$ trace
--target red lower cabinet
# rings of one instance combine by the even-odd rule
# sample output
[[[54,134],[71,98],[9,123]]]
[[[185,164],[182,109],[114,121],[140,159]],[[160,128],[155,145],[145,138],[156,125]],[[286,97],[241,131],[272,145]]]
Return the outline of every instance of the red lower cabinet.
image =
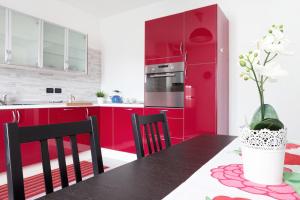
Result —
[[[67,107],[63,108],[50,108],[49,111],[49,123],[52,124],[63,123],[76,122],[84,120],[86,120],[88,116],[88,109],[84,107]],[[89,135],[87,132],[86,134],[77,136],[78,148],[79,152],[85,151],[90,149],[89,142]],[[51,158],[55,158],[57,157],[56,146],[55,140],[49,140],[48,143],[50,151],[50,156]],[[70,153],[71,155],[71,146],[68,137],[64,137],[64,144],[65,154],[69,155]]]
[[[19,109],[15,110],[18,124],[21,127],[34,126],[43,125],[47,125],[48,123],[48,110],[47,108],[43,108],[41,109]],[[21,147],[22,165],[25,166],[36,163],[41,162],[41,156],[40,143],[38,142],[29,142],[31,143],[26,143],[21,145]]]
[[[16,118],[15,117],[15,111],[13,110],[0,110],[0,145],[0,173],[4,171],[6,171],[6,166],[5,151],[4,134],[4,125],[5,123],[9,123],[13,122]]]
[[[144,110],[145,115],[158,114],[162,111],[166,112],[167,118],[170,134],[171,140],[171,144],[174,145],[182,142],[183,140],[184,123],[183,116],[183,108],[145,108],[145,112]],[[162,130],[161,126],[159,126],[159,130],[161,134],[163,133]],[[147,148],[146,142],[144,142],[144,147]],[[162,139],[163,141],[163,135],[161,135]]]
[[[99,123],[99,134],[100,134],[99,138],[100,142],[100,146],[106,148],[113,149],[113,108],[111,107],[103,107],[99,108],[99,119],[98,117]]]
[[[131,153],[136,153],[134,140],[133,133],[132,125],[131,121],[131,117],[133,113],[137,113],[139,115],[143,115],[143,108],[114,108],[113,117],[114,137],[114,149],[116,150],[123,151]]]

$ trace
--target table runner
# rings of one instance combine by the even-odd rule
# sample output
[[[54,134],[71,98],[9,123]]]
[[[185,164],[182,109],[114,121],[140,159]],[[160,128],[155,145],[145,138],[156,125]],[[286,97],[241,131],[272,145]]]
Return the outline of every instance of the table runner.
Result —
[[[288,142],[285,157],[284,182],[280,185],[272,186],[255,184],[243,178],[243,174],[242,161],[240,148],[240,143],[238,139],[236,139],[228,145],[208,162],[199,169],[188,179],[163,199],[166,200],[185,200],[183,199],[192,200],[230,200],[228,199],[243,200],[251,199],[256,200],[272,199],[287,200],[295,200],[300,199],[300,142],[290,141]]]

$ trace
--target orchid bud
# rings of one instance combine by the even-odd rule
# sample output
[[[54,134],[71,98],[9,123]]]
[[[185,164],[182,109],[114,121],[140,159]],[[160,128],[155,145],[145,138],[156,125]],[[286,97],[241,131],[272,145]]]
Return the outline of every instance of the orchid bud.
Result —
[[[254,57],[258,57],[258,53],[256,53],[255,52]]]
[[[271,26],[274,28],[277,26],[274,24]]]
[[[239,58],[242,59],[245,57],[242,55],[240,55]]]
[[[245,70],[248,72],[250,72],[250,69],[248,68]]]
[[[271,30],[269,30],[270,35],[273,31]]]
[[[250,51],[249,50],[249,54],[252,54],[254,52]]]
[[[245,76],[244,79],[245,81],[249,80],[249,77]]]
[[[280,29],[284,29],[282,28],[285,26],[281,25],[279,27]]]
[[[244,60],[240,60],[240,66],[245,67],[246,66],[246,62]]]

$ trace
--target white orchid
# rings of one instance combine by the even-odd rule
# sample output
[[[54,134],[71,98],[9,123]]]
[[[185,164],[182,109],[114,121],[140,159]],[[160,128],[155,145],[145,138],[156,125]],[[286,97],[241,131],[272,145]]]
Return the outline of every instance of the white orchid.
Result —
[[[254,65],[254,69],[257,75],[260,76],[264,76],[264,77],[269,79],[272,83],[273,82],[277,81],[277,79],[288,74],[287,71],[282,68],[280,64],[276,63],[272,62],[274,63],[269,63],[264,66],[258,64]]]
[[[290,55],[294,53],[290,52],[286,51],[286,48],[289,43],[290,43],[289,40],[286,39],[283,30],[283,26],[275,26],[273,25],[271,29],[269,31],[267,35],[257,42],[257,48],[262,51],[277,54]]]
[[[287,71],[282,68],[280,64],[273,61],[278,55],[283,54],[291,54],[285,50],[289,42],[285,37],[284,32],[283,25],[278,26],[274,25],[269,30],[266,36],[265,36],[257,42],[257,49],[250,51],[246,54],[240,56],[239,64],[244,69],[240,76],[245,80],[251,80],[255,81],[259,93],[261,106],[262,118],[263,120],[264,112],[264,84],[268,81],[273,82],[277,81],[279,77],[287,75]]]

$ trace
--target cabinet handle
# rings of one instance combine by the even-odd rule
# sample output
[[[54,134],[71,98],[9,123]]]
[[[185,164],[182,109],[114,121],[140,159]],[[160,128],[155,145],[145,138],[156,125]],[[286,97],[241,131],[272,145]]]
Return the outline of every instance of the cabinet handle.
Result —
[[[17,123],[21,122],[20,121],[21,115],[20,117],[20,113],[17,109],[16,113],[17,111]]]
[[[63,111],[71,111],[75,109],[68,108],[64,108]]]
[[[126,109],[124,110],[132,111],[134,109],[128,108],[130,109]]]
[[[86,109],[86,116],[87,120],[89,116],[89,111],[87,107]]]
[[[181,42],[180,45],[180,53],[183,54],[183,42]]]
[[[12,116],[13,118],[12,123],[16,123],[17,120],[16,117],[15,111],[12,111]]]
[[[168,112],[168,110],[159,110],[162,112]]]

